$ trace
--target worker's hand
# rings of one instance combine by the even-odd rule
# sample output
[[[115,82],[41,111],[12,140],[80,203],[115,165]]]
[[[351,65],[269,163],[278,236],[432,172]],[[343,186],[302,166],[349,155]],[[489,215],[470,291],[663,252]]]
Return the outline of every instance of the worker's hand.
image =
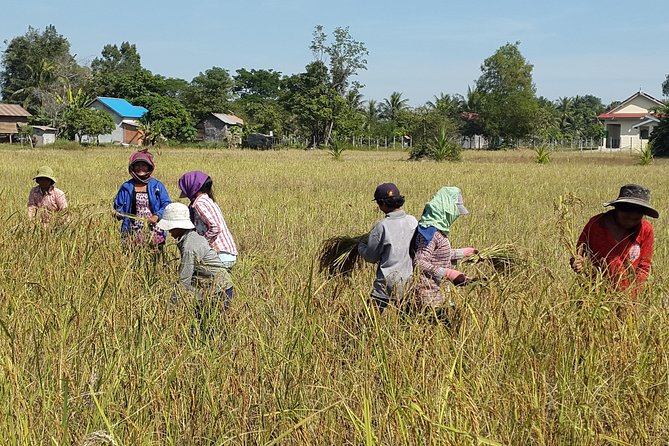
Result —
[[[452,282],[455,286],[465,286],[469,279],[465,274],[459,271],[452,269],[447,269],[446,272],[445,277]]]
[[[155,214],[148,218],[148,222],[151,224],[156,224],[159,220],[160,218],[156,215]]]
[[[584,257],[580,255],[576,255],[570,259],[570,263],[571,267],[576,273],[580,273],[583,271],[584,267],[585,259]]]
[[[472,247],[467,247],[462,249],[464,259],[470,257],[479,253],[480,252],[476,249]]]

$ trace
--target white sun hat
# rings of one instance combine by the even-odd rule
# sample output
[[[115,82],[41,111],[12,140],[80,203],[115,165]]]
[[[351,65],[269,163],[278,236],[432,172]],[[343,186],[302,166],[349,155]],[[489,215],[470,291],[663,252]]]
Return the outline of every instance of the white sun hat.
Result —
[[[166,207],[162,217],[156,225],[160,229],[168,231],[172,229],[194,229],[194,226],[190,219],[190,213],[188,208],[189,207],[182,203],[175,202],[170,204]]]

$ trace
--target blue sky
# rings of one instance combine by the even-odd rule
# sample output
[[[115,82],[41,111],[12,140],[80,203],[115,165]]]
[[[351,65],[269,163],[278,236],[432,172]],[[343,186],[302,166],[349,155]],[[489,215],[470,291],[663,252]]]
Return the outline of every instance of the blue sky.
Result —
[[[225,1],[203,0],[190,2],[146,0],[119,3],[95,0],[30,0],[9,2],[3,6],[0,30],[0,43],[24,33],[29,25],[40,29],[51,23],[70,41],[72,50],[80,61],[89,61],[99,54],[104,44],[128,41],[137,45],[144,66],[155,73],[189,80],[209,67],[220,66],[233,72],[238,68],[272,68],[287,74],[301,71],[313,57],[308,49],[314,25],[321,24],[329,31],[338,26],[349,26],[353,38],[365,42],[369,50],[368,69],[358,76],[365,98],[382,99],[395,90],[402,92],[412,105],[419,105],[441,93],[465,93],[478,77],[482,61],[506,42],[521,41],[521,52],[534,67],[534,80],[538,94],[553,99],[563,96],[594,94],[606,103],[626,98],[640,88],[657,97],[661,97],[661,85],[669,71],[669,24],[666,0],[650,0],[638,3],[616,0],[509,1],[497,0],[461,1],[415,0],[411,2],[391,2],[379,0],[261,0]]]

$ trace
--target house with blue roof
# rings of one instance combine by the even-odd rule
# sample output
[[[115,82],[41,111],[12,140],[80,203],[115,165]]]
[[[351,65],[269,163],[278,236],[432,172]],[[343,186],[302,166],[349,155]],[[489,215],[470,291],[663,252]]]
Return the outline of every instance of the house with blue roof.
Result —
[[[133,145],[142,145],[143,134],[140,129],[140,124],[139,119],[143,117],[148,111],[146,108],[134,105],[124,99],[118,98],[98,97],[90,104],[90,108],[101,110],[111,115],[116,125],[115,129],[109,134],[99,136],[99,143],[113,143]]]

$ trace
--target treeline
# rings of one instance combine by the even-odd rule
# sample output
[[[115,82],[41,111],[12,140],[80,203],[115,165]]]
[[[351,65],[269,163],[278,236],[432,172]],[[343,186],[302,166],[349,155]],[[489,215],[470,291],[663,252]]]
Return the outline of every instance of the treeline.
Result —
[[[532,67],[520,53],[518,42],[504,45],[482,63],[480,76],[465,96],[441,93],[422,106],[412,107],[401,92],[392,92],[382,100],[366,99],[362,93],[364,86],[355,81],[355,76],[367,67],[368,51],[365,44],[352,38],[347,28],[337,28],[328,36],[321,26],[316,26],[310,46],[314,56],[301,73],[286,75],[272,69],[239,68],[232,74],[226,69],[215,66],[205,70],[189,81],[156,74],[143,67],[137,47],[129,42],[105,45],[100,54],[89,65],[79,64],[71,53],[69,41],[51,25],[42,31],[32,28],[8,42],[1,59],[0,85],[3,101],[21,104],[33,114],[33,123],[57,127],[60,137],[74,139],[77,135],[102,133],[110,123],[101,115],[86,108],[96,96],[118,97],[147,108],[150,112],[141,120],[148,140],[160,137],[183,142],[193,141],[196,136],[195,123],[212,112],[234,113],[245,120],[244,131],[296,137],[315,145],[324,145],[336,137],[400,138],[410,134],[415,145],[424,142],[444,131],[451,135],[483,135],[500,144],[515,138],[537,137],[549,139],[599,138],[604,130],[595,117],[606,109],[599,98],[590,95],[560,98],[555,101],[537,96],[532,79]]]

